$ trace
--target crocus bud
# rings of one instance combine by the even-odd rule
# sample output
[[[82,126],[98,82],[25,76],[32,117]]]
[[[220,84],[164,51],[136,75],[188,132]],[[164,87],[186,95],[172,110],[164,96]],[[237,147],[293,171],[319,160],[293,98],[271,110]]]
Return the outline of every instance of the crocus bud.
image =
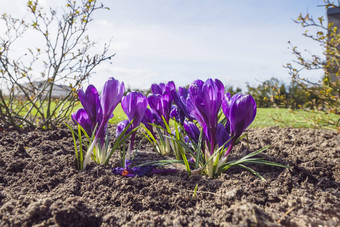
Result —
[[[212,154],[215,147],[216,138],[215,138],[217,123],[218,125],[218,113],[220,109],[222,103],[224,91],[224,86],[222,82],[217,79],[213,80],[209,79],[205,82],[200,80],[196,80],[193,84],[190,85],[189,90],[190,98],[188,104],[189,109],[191,109],[191,114],[199,123],[202,127],[206,136],[210,143],[210,150]]]
[[[148,104],[147,99],[142,93],[138,92],[131,92],[122,98],[121,105],[123,110],[126,114],[130,122],[131,121],[133,120],[132,127],[133,128],[137,127],[140,123],[144,116]]]
[[[120,83],[117,79],[116,81],[112,76],[104,85],[102,93],[100,97],[101,104],[103,111],[103,115],[104,121],[112,117],[112,113],[114,109],[122,99],[125,89],[124,82]]]
[[[229,93],[225,94],[225,99],[222,104],[222,109],[225,115],[228,120],[230,125],[230,129],[231,133],[235,140],[239,137],[242,133],[253,121],[256,115],[257,108],[256,107],[256,103],[253,97],[249,95],[235,94],[231,99]]]
[[[79,123],[89,136],[91,136],[93,130],[91,121],[86,111],[82,108],[79,108],[76,113],[72,113],[71,116],[72,120],[76,123]]]
[[[102,120],[100,115],[102,114],[98,92],[96,88],[92,85],[89,85],[86,90],[85,93],[81,88],[78,92],[78,96],[81,103],[84,109],[87,113],[92,123],[92,130],[93,130],[97,122]]]
[[[116,133],[116,137],[117,139],[120,135],[122,133],[129,123],[129,120],[124,120],[122,121],[117,124]],[[126,133],[127,134],[132,130],[130,129],[128,129]]]

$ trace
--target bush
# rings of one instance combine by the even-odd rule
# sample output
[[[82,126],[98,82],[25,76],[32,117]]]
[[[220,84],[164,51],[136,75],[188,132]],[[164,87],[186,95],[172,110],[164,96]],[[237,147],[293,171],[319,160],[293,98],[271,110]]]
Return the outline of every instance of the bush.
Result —
[[[103,5],[99,5],[96,0],[72,1],[68,0],[65,8],[60,12],[54,9],[44,9],[39,6],[38,1],[28,1],[29,19],[18,19],[6,14],[2,15],[1,20],[7,30],[0,36],[0,124],[7,126],[11,125],[17,128],[27,125],[35,127],[54,128],[70,115],[76,102],[76,91],[85,80],[90,76],[97,65],[111,58],[114,54],[108,54],[109,45],[105,44],[103,50],[98,54],[90,54],[90,49],[96,45],[87,34],[87,27],[92,20],[94,12],[100,9],[106,9]],[[27,48],[22,55],[16,57],[15,53],[23,53],[15,45],[24,38],[32,35],[42,41],[40,46],[30,46],[26,44]],[[64,95],[60,96],[56,95],[57,89],[63,90]]]
[[[339,65],[340,61],[340,35],[336,26],[332,23],[326,23],[324,18],[320,17],[316,20],[308,13],[304,16],[301,14],[294,22],[306,28],[312,28],[316,30],[314,33],[310,33],[307,29],[303,35],[313,40],[324,49],[324,53],[326,57],[313,54],[309,51],[305,52],[309,54],[309,58],[305,57],[304,53],[300,52],[296,46],[291,45],[293,55],[295,56],[295,60],[293,63],[289,63],[284,66],[288,69],[294,83],[301,88],[311,97],[307,110],[315,112],[323,112],[327,114],[334,113],[338,115],[340,114],[340,69]],[[323,70],[324,74],[323,79],[316,83],[302,77],[301,72],[307,70],[307,71],[316,70]],[[339,120],[335,121],[326,117],[310,123],[316,126],[336,126],[340,130]],[[328,0],[324,0],[325,5],[325,9],[336,8],[340,8],[340,7]]]

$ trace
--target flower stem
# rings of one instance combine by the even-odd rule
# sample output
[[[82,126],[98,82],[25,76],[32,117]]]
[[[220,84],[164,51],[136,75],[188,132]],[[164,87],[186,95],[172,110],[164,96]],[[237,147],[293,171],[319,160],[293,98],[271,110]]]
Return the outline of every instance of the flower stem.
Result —
[[[128,150],[128,159],[131,160],[133,147],[136,133],[135,131],[134,133],[132,133],[130,142]]]
[[[232,140],[228,148],[228,149],[225,154],[224,157],[228,156],[232,149],[235,141],[235,139],[232,139]]]

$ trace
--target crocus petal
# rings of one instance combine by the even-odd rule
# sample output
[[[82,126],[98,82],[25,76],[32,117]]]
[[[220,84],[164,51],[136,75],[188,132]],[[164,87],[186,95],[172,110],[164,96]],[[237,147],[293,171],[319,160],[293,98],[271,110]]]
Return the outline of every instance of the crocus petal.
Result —
[[[191,139],[196,143],[198,143],[200,132],[199,128],[193,123],[193,122],[185,121],[183,125],[184,129],[186,132],[186,133],[190,139]]]
[[[121,83],[117,80],[111,77],[104,85],[102,93],[100,97],[101,104],[103,111],[103,115],[104,121],[110,118],[114,109],[122,99],[125,89],[124,83],[123,82]]]
[[[137,167],[129,167],[131,163],[131,161],[130,160],[126,160],[125,165],[126,166],[125,168],[121,167],[114,168],[112,171],[114,174],[119,175],[126,177],[132,177],[139,176],[137,177],[146,176],[151,176],[155,174],[159,174],[175,172],[178,170],[176,169],[157,169],[157,166],[153,165]]]
[[[154,94],[149,94],[148,97],[148,101],[149,105],[152,110],[154,114],[153,124],[154,123],[161,125],[164,129],[164,126],[165,128],[162,118],[163,115],[166,120],[168,124],[169,121],[170,114],[171,108],[171,106],[169,106],[168,94],[158,95],[160,94],[152,95]]]
[[[230,93],[226,93],[224,97],[224,99],[222,103],[222,108],[223,112],[227,119],[229,119],[230,111],[231,101],[231,97]],[[238,99],[241,95],[242,94],[236,94],[232,97],[234,97],[234,100]]]
[[[166,85],[163,83],[158,84],[160,85],[154,84],[152,84],[151,88],[152,94],[148,94],[148,100],[150,108],[156,113],[161,120],[161,122],[163,122],[162,120],[162,116],[164,117],[166,122],[169,123],[170,115],[172,104],[173,98],[171,94],[171,92],[176,90],[175,84],[173,81],[169,81]],[[163,128],[165,124],[161,123],[161,124]]]
[[[149,108],[147,108],[144,114],[144,116],[142,120],[140,121],[148,128],[149,123],[153,123],[154,116],[152,112]]]
[[[148,97],[147,97],[150,108],[160,116],[162,115],[162,109],[161,111],[162,106],[161,99],[161,95],[159,94],[149,94]]]
[[[245,129],[252,123],[256,115],[256,103],[252,96],[248,95],[235,94],[229,101],[226,97],[223,103],[222,108],[224,113],[228,119],[229,120],[231,133],[235,138],[236,139],[240,136]]]
[[[78,123],[82,126],[89,136],[93,135],[92,134],[92,124],[87,112],[82,108],[81,108],[77,110],[77,112],[72,114],[71,116],[72,120],[76,123]]]
[[[124,120],[122,121],[117,124],[116,131],[116,138],[118,138],[123,131],[127,126],[129,124],[129,120]],[[128,132],[132,129],[128,129],[126,133],[130,133]]]
[[[102,111],[101,110],[99,97],[97,89],[92,85],[89,85],[86,90],[85,93],[81,88],[78,92],[78,96],[81,103],[84,109],[85,109],[88,114],[94,128],[95,125],[99,119],[97,118],[101,118],[97,115],[100,115]]]
[[[166,84],[165,88],[165,92],[169,94],[171,94],[171,91],[175,90],[176,92],[176,87],[174,81],[170,81]]]
[[[231,138],[224,126],[222,124],[218,124],[217,126],[216,133],[216,138],[218,146],[219,147],[220,147],[224,144]],[[226,147],[228,147],[230,143],[229,141],[225,146]]]
[[[170,115],[171,118],[175,118],[177,122],[179,119],[179,113],[180,115],[179,110],[177,106],[172,106],[171,110]]]
[[[224,86],[222,82],[217,79],[213,80],[209,79],[204,82],[200,80],[195,81],[189,88],[189,92],[191,100],[187,105],[191,110],[190,114],[197,120],[204,130],[207,139],[209,140],[211,153],[213,152],[216,140],[215,136],[218,118],[218,113],[220,109],[222,103],[224,91]]]
[[[224,86],[222,82],[217,79],[216,78],[214,82],[212,79],[208,79],[204,84],[202,88],[203,96],[203,101],[205,110],[208,114],[208,123],[211,128],[216,128],[217,124],[217,118],[222,102],[224,94]]]
[[[169,93],[173,90],[176,90],[176,87],[174,82],[172,81],[170,81],[166,84],[162,83],[158,84],[152,84],[151,86],[151,90],[153,94],[157,94],[162,95],[165,93]]]
[[[192,118],[190,115],[190,114],[189,110],[187,106],[188,90],[184,88],[180,87],[177,93],[176,90],[172,90],[171,92],[172,98],[176,105],[179,109],[178,111],[180,115],[180,121],[182,125],[185,117],[186,117],[190,120],[192,120]]]
[[[162,95],[165,90],[165,84],[163,83],[159,83],[161,84],[152,84],[151,86],[151,90],[153,94],[157,94]]]
[[[123,110],[126,114],[131,122],[133,119],[132,128],[134,128],[138,126],[144,116],[148,103],[147,99],[142,93],[138,92],[131,92],[122,98],[121,105]]]
[[[164,93],[161,97],[161,112],[162,114],[160,115],[164,116],[165,119],[167,123],[169,122],[171,109],[172,105],[172,98],[171,94],[167,93]]]

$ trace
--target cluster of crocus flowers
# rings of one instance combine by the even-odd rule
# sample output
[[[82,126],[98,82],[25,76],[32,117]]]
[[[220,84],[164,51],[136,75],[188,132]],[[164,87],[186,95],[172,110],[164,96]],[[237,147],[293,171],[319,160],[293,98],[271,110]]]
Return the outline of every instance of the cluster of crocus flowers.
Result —
[[[115,108],[121,101],[125,90],[124,83],[121,83],[113,78],[110,78],[104,85],[101,95],[99,96],[97,89],[93,85],[89,85],[85,92],[81,88],[78,92],[78,96],[83,108],[79,109],[76,113],[72,114],[72,119],[84,128],[88,135],[93,135],[92,141],[87,151],[83,164],[84,169],[89,162],[93,152],[94,154],[93,160],[101,164],[106,163],[112,154],[110,151],[107,127],[109,119],[113,117],[113,112]]]
[[[187,108],[191,117],[192,115],[201,127],[204,135],[205,146],[201,149],[204,151],[204,161],[205,171],[209,176],[213,177],[218,174],[219,168],[226,162],[228,154],[229,154],[235,142],[246,128],[249,126],[254,119],[256,114],[256,104],[253,98],[249,95],[243,95],[239,94],[235,95],[231,98],[229,93],[225,94],[223,83],[217,79],[213,80],[209,79],[204,82],[200,80],[197,80],[192,83],[189,88],[189,97],[187,101]],[[190,138],[192,138],[195,142],[198,141],[198,133],[193,124],[185,124],[185,129]],[[225,125],[219,122],[219,115],[221,108],[221,106],[227,120]],[[199,160],[195,160],[197,163]]]
[[[155,150],[162,154],[175,154],[177,160],[168,163],[184,163],[188,171],[203,172],[212,178],[234,165],[239,165],[250,170],[242,164],[248,162],[280,166],[280,165],[252,157],[264,150],[254,152],[237,161],[227,162],[227,158],[232,149],[248,126],[252,123],[256,115],[256,102],[250,95],[237,94],[231,97],[230,93],[225,93],[223,84],[219,79],[196,80],[187,88],[179,87],[177,91],[174,81],[151,85],[152,93],[146,96],[139,92],[131,92],[124,96],[124,84],[111,77],[105,84],[101,96],[92,84],[84,91],[79,89],[78,96],[83,107],[72,115],[72,119],[81,126],[88,135],[92,135],[84,161],[83,166],[84,169],[91,158],[97,163],[106,164],[114,151],[119,147],[123,147],[122,158],[123,167],[114,168],[113,173],[129,177],[147,175],[174,171],[156,170],[157,165],[147,165],[131,167],[133,149],[137,130],[141,122],[145,130],[143,134],[154,146]],[[116,130],[116,142],[110,152],[107,127],[109,119],[113,116],[113,111],[119,102],[128,119],[118,123]],[[128,148],[125,152],[125,140],[130,137]],[[175,126],[175,130],[171,131],[170,126]],[[170,124],[171,118],[174,123]],[[190,156],[189,161],[186,156]]]
[[[176,87],[174,81],[170,81],[166,84],[162,83],[158,84],[152,84],[151,89],[152,93],[147,96],[147,98],[150,109],[148,108],[145,113],[145,116],[142,120],[142,122],[145,126],[145,128],[148,132],[147,139],[153,144],[155,148],[160,154],[167,155],[171,154],[171,140],[166,136],[169,136],[169,122],[171,117],[171,113],[173,109],[173,100],[172,91],[176,91]],[[155,133],[152,126],[156,126],[157,136]]]

